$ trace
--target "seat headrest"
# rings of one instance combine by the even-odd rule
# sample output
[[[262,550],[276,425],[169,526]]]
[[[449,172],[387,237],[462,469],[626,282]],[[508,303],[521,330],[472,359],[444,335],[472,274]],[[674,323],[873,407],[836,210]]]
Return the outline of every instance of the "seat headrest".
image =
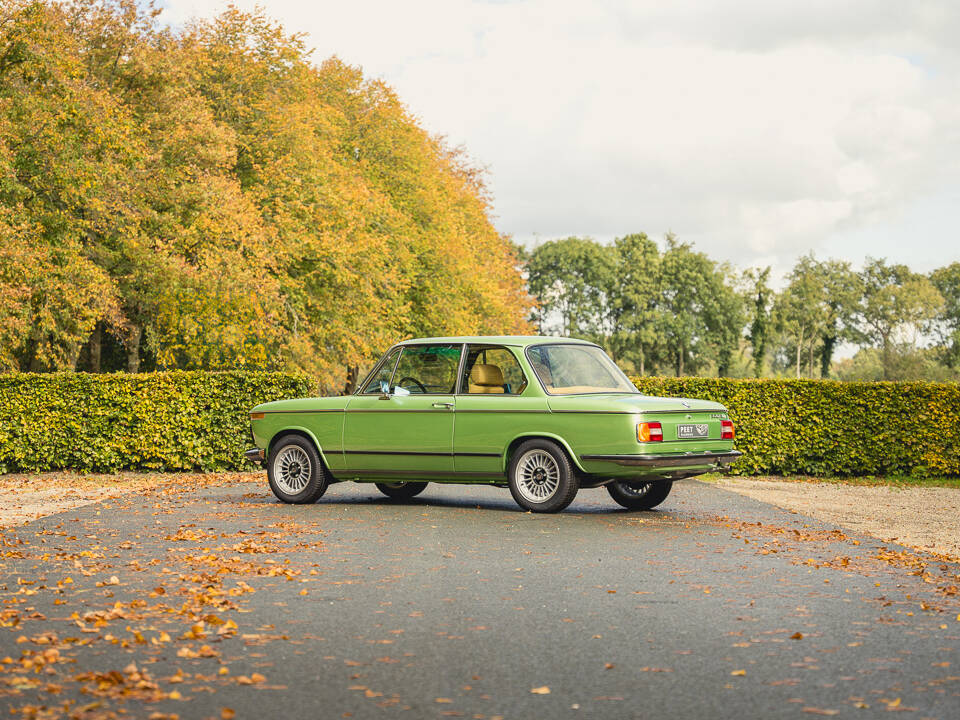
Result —
[[[470,383],[483,386],[504,386],[503,372],[499,366],[491,364],[482,364],[478,363],[473,366],[470,373]]]

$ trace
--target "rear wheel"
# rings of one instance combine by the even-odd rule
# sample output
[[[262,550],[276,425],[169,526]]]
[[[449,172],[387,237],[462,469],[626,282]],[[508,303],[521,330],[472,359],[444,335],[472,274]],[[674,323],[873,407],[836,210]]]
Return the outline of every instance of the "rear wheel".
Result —
[[[565,452],[556,443],[546,440],[530,440],[522,444],[512,456],[508,471],[509,488],[516,502],[525,509],[534,512],[558,512],[567,507],[573,500],[579,488],[579,480]]]
[[[323,495],[328,485],[328,478],[316,449],[308,439],[298,435],[288,435],[277,440],[271,449],[268,465],[268,478],[271,489],[277,498],[286,503],[297,504],[313,503]]]
[[[638,482],[615,481],[605,486],[613,500],[625,508],[633,510],[649,510],[661,504],[670,493],[673,485],[672,481]]]
[[[424,491],[427,486],[428,482],[396,482],[392,483],[376,483],[377,488],[383,493],[389,497],[396,499],[410,499]]]

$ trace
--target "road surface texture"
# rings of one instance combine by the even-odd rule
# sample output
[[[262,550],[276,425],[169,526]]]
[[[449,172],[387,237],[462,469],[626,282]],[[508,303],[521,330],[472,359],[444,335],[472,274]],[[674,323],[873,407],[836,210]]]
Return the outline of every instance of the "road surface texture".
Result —
[[[881,542],[696,481],[682,482],[657,512],[624,512],[601,490],[584,491],[562,515],[534,515],[518,510],[506,489],[433,485],[415,501],[391,502],[371,486],[335,484],[315,506],[285,506],[273,500],[264,483],[215,476],[188,480],[61,513],[3,532],[0,577],[0,708],[19,717],[254,718],[780,718],[822,714],[866,718],[900,712],[911,718],[960,718],[960,565]]]

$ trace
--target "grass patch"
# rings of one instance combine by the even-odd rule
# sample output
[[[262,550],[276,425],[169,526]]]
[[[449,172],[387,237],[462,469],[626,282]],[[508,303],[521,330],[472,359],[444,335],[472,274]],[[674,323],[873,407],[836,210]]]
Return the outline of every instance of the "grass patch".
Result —
[[[717,473],[711,473],[697,478],[707,482],[715,482],[725,477],[738,478],[759,481],[793,482],[802,483],[824,483],[859,486],[892,487],[939,487],[960,489],[960,477],[952,476],[897,476],[823,477],[799,476],[728,476]]]

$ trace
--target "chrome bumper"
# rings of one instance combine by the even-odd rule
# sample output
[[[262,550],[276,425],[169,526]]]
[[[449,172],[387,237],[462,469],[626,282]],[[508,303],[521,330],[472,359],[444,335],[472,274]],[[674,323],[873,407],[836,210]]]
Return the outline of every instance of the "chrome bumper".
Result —
[[[738,451],[733,450],[713,453],[709,452],[696,453],[632,455],[628,454],[610,455],[580,455],[582,461],[601,461],[612,462],[622,466],[660,468],[705,465],[727,466],[739,459],[744,454]]]
[[[265,460],[264,450],[258,448],[255,448],[245,451],[244,455],[246,459],[256,463],[260,463],[262,464]]]

